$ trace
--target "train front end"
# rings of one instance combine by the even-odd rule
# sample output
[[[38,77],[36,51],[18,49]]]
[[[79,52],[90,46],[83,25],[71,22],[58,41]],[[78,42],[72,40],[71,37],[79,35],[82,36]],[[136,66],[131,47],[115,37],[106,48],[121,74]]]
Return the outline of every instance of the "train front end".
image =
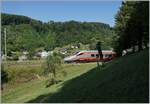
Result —
[[[76,59],[76,55],[71,55],[73,56],[69,56],[65,58],[64,57],[64,62],[70,63],[75,61]]]

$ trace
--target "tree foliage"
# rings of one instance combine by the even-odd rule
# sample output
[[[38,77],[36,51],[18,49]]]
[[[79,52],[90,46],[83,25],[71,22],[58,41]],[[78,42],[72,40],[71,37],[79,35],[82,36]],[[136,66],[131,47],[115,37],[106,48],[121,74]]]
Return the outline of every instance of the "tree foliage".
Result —
[[[41,47],[48,51],[52,50],[56,47],[62,47],[65,45],[67,45],[75,43],[81,43],[85,45],[88,44],[92,44],[97,42],[94,40],[90,40],[93,38],[98,39],[98,37],[100,41],[104,41],[104,44],[103,44],[106,49],[108,49],[111,47],[112,37],[115,34],[112,28],[107,24],[95,22],[82,22],[74,21],[58,22],[50,21],[46,23],[23,16],[15,15],[8,14],[2,13],[2,27],[1,31],[2,37],[2,50],[4,53],[4,28],[8,29],[7,30],[7,52],[9,56],[12,52],[21,51],[25,51],[23,50],[30,52],[30,53],[35,52],[36,49]]]
[[[133,48],[133,52],[135,50],[135,46],[138,45],[138,49],[139,51],[142,50],[143,43],[147,48],[148,41],[148,37],[149,19],[149,2],[147,1],[135,1],[137,2],[129,1],[124,1],[126,2],[122,2],[122,5],[115,18],[116,22],[115,27],[116,32],[115,41],[116,41],[114,47],[119,56],[120,55],[121,55],[122,50],[129,48]]]
[[[12,15],[4,13],[3,13],[1,15],[2,18],[1,19],[2,22],[0,23],[3,25],[15,25],[24,24],[28,24],[32,21],[34,21],[30,18],[25,16],[15,15],[10,14]]]
[[[46,75],[53,74],[53,77],[56,78],[56,70],[60,68],[61,66],[61,58],[57,55],[53,54],[55,55],[49,55],[46,59],[45,63],[44,64],[44,74]]]

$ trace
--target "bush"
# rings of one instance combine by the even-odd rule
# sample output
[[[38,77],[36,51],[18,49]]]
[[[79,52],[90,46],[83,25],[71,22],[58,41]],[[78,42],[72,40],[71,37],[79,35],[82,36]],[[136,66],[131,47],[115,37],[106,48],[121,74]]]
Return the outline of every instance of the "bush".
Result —
[[[59,84],[57,83],[62,82],[62,80],[57,80],[53,78],[49,79],[51,80],[47,80],[46,88],[49,87],[54,84]]]
[[[44,64],[44,75],[48,76],[49,74],[50,76],[50,80],[48,80],[48,85],[47,83],[46,87],[52,86],[50,85],[56,84],[60,81],[58,80],[56,80],[56,70],[59,69],[60,69],[61,65],[61,59],[58,55],[54,54],[55,55],[49,55],[46,59],[45,63]]]
[[[55,56],[59,56],[62,60],[65,56],[65,55],[59,52],[56,53],[55,51],[53,54]]]
[[[8,74],[5,70],[1,70],[1,83],[3,84],[8,82]]]
[[[19,58],[19,56],[17,55],[13,55],[12,60],[18,60]]]
[[[55,78],[56,76],[56,69],[59,69],[61,66],[61,58],[57,55],[49,55],[46,59],[43,66],[44,66],[44,75],[46,75],[52,73]]]
[[[1,64],[1,84],[2,86],[1,87],[3,91],[3,84],[7,83],[8,81],[8,73],[4,70],[4,66],[5,65]]]

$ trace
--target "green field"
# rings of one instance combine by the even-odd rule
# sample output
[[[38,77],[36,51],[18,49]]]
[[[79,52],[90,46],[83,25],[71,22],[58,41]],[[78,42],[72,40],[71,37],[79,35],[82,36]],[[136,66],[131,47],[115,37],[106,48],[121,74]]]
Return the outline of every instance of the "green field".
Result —
[[[47,78],[40,77],[40,79],[36,79],[32,80],[31,81],[26,83],[20,82],[19,84],[16,82],[14,83],[14,81],[10,82],[9,83],[6,87],[2,93],[2,102],[8,103],[9,102],[15,102],[13,103],[20,102],[26,102],[35,98],[39,96],[40,95],[50,93],[52,94],[53,93],[63,86],[63,83],[68,80],[72,80],[71,79],[80,75],[87,72],[88,71],[95,67],[97,65],[94,63],[90,63],[85,64],[65,64],[63,65],[63,69],[59,71],[57,75],[59,80],[60,78],[62,81],[61,83],[54,85],[48,88],[45,88],[46,84],[46,82]],[[18,65],[10,64],[10,65],[7,70],[10,72],[8,73],[12,73],[17,77],[14,80],[16,81],[17,79],[18,78],[18,74],[24,73],[29,72],[27,73],[28,75],[30,71],[31,72],[37,73],[41,72],[38,70],[42,70],[41,65],[39,63],[35,65],[34,62],[31,64],[27,64],[29,63],[25,62],[22,64],[16,64]],[[67,74],[66,76],[63,76],[61,72],[63,70],[65,70]],[[25,78],[20,78],[19,80],[23,80]],[[25,72],[24,71],[26,67],[27,69],[27,71]],[[30,75],[32,75],[31,73]]]
[[[128,103],[135,102],[144,103],[148,102],[149,89],[149,55],[148,50],[141,51],[143,52],[133,54],[118,58],[110,62],[106,63],[102,70],[97,68],[96,67],[96,63],[92,63],[72,64],[67,64],[63,65],[63,69],[66,70],[67,74],[65,77],[58,73],[59,78],[63,80],[61,83],[50,86],[52,87],[45,88],[45,80],[47,80],[43,78],[39,79],[35,79],[25,83],[22,83],[17,86],[15,85],[9,88],[9,87],[4,90],[2,94],[2,102],[15,102],[13,103],[20,102],[36,102],[34,103],[41,102],[60,102],[58,103],[65,102],[72,102],[70,103],[77,102],[102,102],[100,103],[108,102],[106,103],[115,102],[113,103],[120,102]]]

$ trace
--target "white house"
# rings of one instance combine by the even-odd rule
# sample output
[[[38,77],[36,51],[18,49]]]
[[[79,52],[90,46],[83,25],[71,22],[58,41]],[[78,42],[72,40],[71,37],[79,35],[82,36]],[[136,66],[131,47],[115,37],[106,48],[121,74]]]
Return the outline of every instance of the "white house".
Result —
[[[25,55],[20,56],[18,57],[19,61],[27,60],[27,56]]]
[[[38,55],[42,58],[46,58],[48,55],[53,54],[53,51],[48,51],[48,52],[44,50],[45,51],[39,52],[36,54]]]
[[[49,53],[46,51],[42,51],[41,54],[41,58],[46,58],[47,57]]]

